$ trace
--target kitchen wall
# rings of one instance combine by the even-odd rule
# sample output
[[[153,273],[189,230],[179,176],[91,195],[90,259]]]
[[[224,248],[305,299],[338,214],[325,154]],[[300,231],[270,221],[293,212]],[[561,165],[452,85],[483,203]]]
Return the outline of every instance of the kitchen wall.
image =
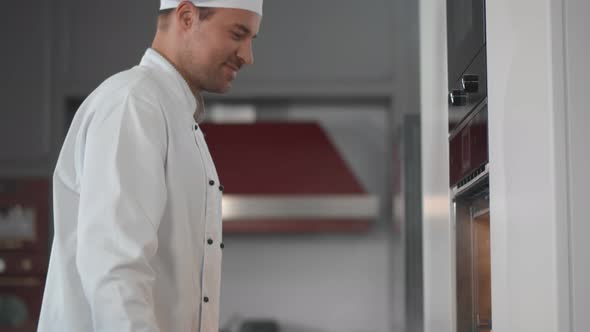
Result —
[[[0,59],[2,77],[0,81],[0,158],[0,173],[5,174],[46,174],[53,150],[52,129],[52,101],[54,97],[54,52],[55,38],[54,29],[56,22],[55,9],[50,1],[41,1],[34,6],[30,3],[15,2],[2,8],[3,18],[0,23],[0,39],[3,43]],[[26,12],[30,23],[23,23],[22,14]]]
[[[279,103],[272,109],[267,105],[257,115],[258,121],[318,121],[361,184],[370,193],[378,195],[381,199],[381,216],[368,233],[356,234],[276,235],[225,235],[222,289],[222,325],[230,326],[232,322],[245,319],[266,318],[277,320],[286,331],[391,331],[390,313],[394,310],[390,291],[396,276],[390,273],[390,258],[401,251],[391,239],[393,226],[386,202],[388,191],[388,149],[389,112],[387,103],[376,103],[340,102],[336,100],[319,104],[313,102],[284,104]]]
[[[379,331],[391,331],[389,317],[392,310],[389,294],[391,283],[388,261],[392,249],[386,233],[376,231],[366,235],[248,236],[249,237],[226,236],[227,249],[224,253],[222,288],[222,324],[227,324],[231,319],[260,318],[276,319],[285,331],[311,331],[315,332],[342,331],[358,332]]]

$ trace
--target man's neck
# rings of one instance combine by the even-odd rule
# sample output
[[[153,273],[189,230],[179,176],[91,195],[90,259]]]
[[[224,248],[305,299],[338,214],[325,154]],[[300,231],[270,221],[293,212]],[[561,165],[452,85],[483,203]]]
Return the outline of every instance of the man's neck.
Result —
[[[185,81],[195,98],[197,102],[197,108],[199,112],[202,112],[204,105],[203,96],[202,98],[201,89],[195,86],[187,79],[186,75],[179,67],[172,57],[168,56],[167,52],[166,52],[164,47],[160,47],[159,43],[157,42],[158,38],[155,39],[151,47],[153,49],[157,52],[169,62],[177,71]]]

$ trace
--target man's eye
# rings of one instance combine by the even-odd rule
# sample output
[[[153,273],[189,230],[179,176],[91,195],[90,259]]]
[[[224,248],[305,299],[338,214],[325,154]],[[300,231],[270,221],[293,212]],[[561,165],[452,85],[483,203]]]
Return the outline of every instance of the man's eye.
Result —
[[[236,32],[232,32],[232,35],[235,40],[239,40],[242,39],[242,34]]]

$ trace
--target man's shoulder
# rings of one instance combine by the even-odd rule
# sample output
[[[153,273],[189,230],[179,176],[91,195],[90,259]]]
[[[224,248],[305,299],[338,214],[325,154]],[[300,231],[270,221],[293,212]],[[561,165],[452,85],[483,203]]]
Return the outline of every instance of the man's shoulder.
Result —
[[[137,66],[113,75],[104,81],[95,91],[96,94],[109,97],[110,98],[120,98],[125,99],[129,97],[133,97],[145,99],[152,99],[157,97],[158,91],[157,83],[154,78],[145,67]]]
[[[157,84],[149,73],[145,71],[143,67],[137,66],[132,68],[118,73],[108,78],[97,87],[85,100],[77,111],[88,120],[93,119],[100,122],[114,114],[122,114],[130,111],[144,113],[161,112],[159,91]],[[135,106],[127,107],[131,105]]]

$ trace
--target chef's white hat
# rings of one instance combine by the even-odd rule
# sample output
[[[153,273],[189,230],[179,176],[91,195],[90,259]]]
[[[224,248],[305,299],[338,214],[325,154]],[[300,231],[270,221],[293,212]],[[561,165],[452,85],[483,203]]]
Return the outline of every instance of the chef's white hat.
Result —
[[[190,0],[195,6],[202,7],[209,7],[230,8],[245,9],[256,13],[262,16],[262,8],[263,0]],[[160,10],[166,9],[175,8],[183,1],[181,0],[161,0]]]

